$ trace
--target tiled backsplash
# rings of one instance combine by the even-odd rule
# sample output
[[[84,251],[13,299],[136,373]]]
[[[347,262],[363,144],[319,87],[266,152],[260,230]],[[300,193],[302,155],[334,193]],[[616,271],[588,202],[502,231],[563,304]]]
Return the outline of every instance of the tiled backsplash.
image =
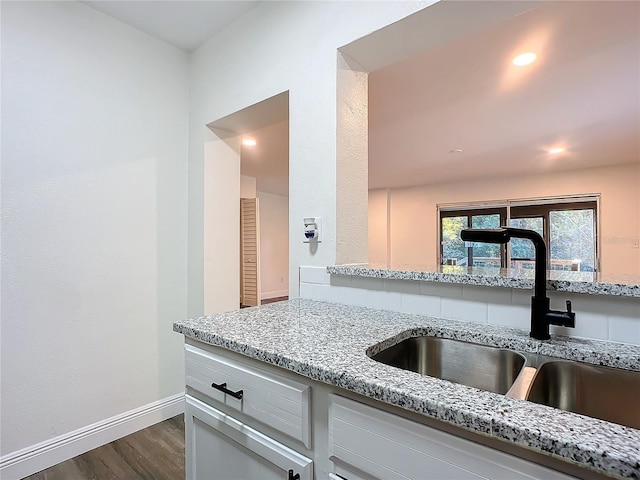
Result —
[[[503,325],[530,330],[530,301],[532,290],[496,287],[487,287],[458,284],[344,276],[327,274],[325,267],[300,266],[300,297],[338,303],[409,313],[419,314],[487,324]],[[576,313],[576,329],[551,326],[551,333],[586,338],[619,342],[640,345],[640,298],[598,295],[591,295],[548,291],[552,309],[565,310],[565,300],[571,300],[573,309]]]

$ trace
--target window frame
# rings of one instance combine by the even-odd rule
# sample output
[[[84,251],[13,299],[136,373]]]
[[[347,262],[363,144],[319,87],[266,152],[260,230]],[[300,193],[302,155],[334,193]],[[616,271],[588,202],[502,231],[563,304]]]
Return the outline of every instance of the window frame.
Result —
[[[472,226],[472,217],[476,215],[491,215],[500,214],[500,225],[504,225],[507,220],[508,211],[506,207],[492,207],[470,208],[459,210],[452,210],[440,211],[439,220],[439,238],[442,239],[443,235],[442,228],[442,219],[445,218],[460,217],[467,216],[467,226]],[[500,252],[500,268],[506,268],[506,256],[505,245],[501,245]],[[473,264],[473,247],[469,246],[467,249],[467,254],[468,264]],[[439,242],[439,257],[438,262],[442,265],[442,252],[443,248],[441,240]]]
[[[511,219],[539,217],[543,217],[543,236],[547,249],[547,269],[551,270],[550,212],[555,211],[578,210],[593,210],[594,220],[594,247],[595,251],[594,268],[596,272],[601,271],[600,250],[600,194],[585,194],[587,195],[569,196],[543,197],[487,202],[448,204],[437,204],[437,265],[442,265],[442,255],[443,251],[442,238],[442,218],[467,216],[468,225],[472,225],[471,218],[475,215],[487,215],[500,213],[501,225],[509,225]],[[510,267],[512,259],[510,245],[501,247],[500,262],[501,268]],[[468,247],[467,254],[467,260],[469,264],[473,264],[473,256],[472,247]]]

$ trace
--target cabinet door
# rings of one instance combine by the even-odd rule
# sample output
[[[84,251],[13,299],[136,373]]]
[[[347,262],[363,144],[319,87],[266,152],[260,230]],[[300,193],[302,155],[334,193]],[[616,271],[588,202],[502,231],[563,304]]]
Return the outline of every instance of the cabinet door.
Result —
[[[345,478],[414,479],[421,480],[426,478],[459,480],[520,479],[568,480],[574,478],[567,475],[453,435],[336,395],[331,395],[329,419],[329,455],[335,466],[335,473]],[[363,473],[359,478],[349,474],[356,471]]]
[[[232,417],[192,397],[187,394],[185,411],[186,449],[186,479],[198,480],[235,479],[241,480],[258,479],[312,480],[313,466],[311,460]]]

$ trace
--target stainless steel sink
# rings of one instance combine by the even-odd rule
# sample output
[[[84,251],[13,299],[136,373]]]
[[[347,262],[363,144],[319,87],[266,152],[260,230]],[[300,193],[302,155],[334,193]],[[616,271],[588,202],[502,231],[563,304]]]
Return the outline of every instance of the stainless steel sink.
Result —
[[[557,360],[543,363],[535,374],[527,395],[526,400],[635,428],[640,430],[640,372],[635,372],[568,361]]]
[[[420,336],[407,339],[372,356],[373,360],[395,367],[497,393],[504,394],[509,390],[525,363],[525,357],[514,351],[448,339],[426,336]]]

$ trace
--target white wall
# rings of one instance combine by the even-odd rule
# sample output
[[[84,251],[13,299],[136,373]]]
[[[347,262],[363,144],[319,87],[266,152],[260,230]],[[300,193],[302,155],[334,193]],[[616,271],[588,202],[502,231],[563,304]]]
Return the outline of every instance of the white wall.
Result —
[[[239,309],[240,298],[240,211],[241,183],[244,183],[245,190],[251,190],[251,181],[247,177],[241,182],[240,169],[240,136],[222,140],[212,133],[206,133],[209,140],[205,145],[204,192],[204,241],[207,246],[204,262],[204,314],[208,314]]]
[[[389,190],[390,210],[378,197],[387,197],[383,191],[370,191],[369,216],[369,225],[379,225],[389,217],[390,231],[390,262],[397,265],[437,265],[436,231],[438,227],[437,204],[540,197],[544,196],[601,193],[601,226],[600,239],[602,272],[607,275],[640,275],[640,250],[638,246],[640,235],[640,163],[635,163],[545,175],[537,175],[396,189]],[[369,253],[372,259],[380,259],[382,249],[386,247],[386,239],[380,226],[378,236],[369,236]]]
[[[193,53],[191,58],[190,109],[189,204],[189,309],[191,315],[202,313],[203,300],[200,286],[203,282],[203,132],[197,126],[206,124],[284,91],[289,91],[290,147],[290,198],[289,225],[298,225],[304,216],[319,216],[323,218],[323,241],[316,249],[300,240],[298,230],[290,229],[289,284],[290,295],[298,296],[298,265],[333,265],[336,255],[336,100],[337,48],[422,8],[432,2],[391,2],[264,2]]]
[[[183,391],[182,337],[172,332],[172,322],[187,315],[187,215],[188,55],[76,2],[2,2],[2,208],[1,451],[4,455],[137,408]]]
[[[337,125],[336,164],[336,247],[335,264],[366,263],[368,256],[368,229],[367,225],[368,191],[368,74],[349,64],[350,59],[341,53],[338,55],[337,96],[337,109],[336,113]]]
[[[388,189],[376,189],[368,191],[368,262],[373,265],[388,265],[388,258],[390,253],[388,250],[388,239],[390,231],[389,227],[388,206],[389,193]]]
[[[257,192],[257,197],[259,201],[260,229],[260,270],[261,298],[266,299],[284,296],[288,296],[289,274],[289,264],[288,260],[289,246],[289,201],[288,197],[262,192]],[[297,230],[301,232],[302,228]]]
[[[256,178],[248,176],[242,175],[240,177],[240,198],[256,198]],[[206,194],[206,188],[205,191]]]

